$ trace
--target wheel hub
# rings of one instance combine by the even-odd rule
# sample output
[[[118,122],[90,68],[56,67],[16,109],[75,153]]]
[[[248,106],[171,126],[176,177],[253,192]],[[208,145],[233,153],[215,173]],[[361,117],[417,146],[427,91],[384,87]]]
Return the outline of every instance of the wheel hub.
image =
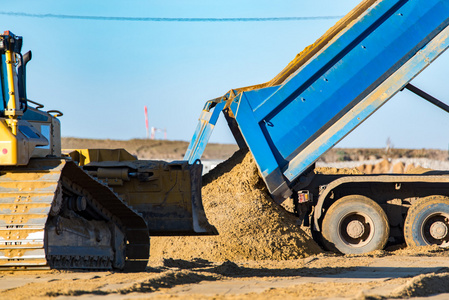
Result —
[[[346,230],[347,230],[347,233],[351,238],[356,239],[362,237],[365,232],[365,228],[363,224],[363,223],[358,220],[352,220],[352,221],[348,223]]]
[[[441,240],[442,239],[448,234],[448,229],[445,223],[441,221],[435,221],[430,227],[430,235],[435,239]]]

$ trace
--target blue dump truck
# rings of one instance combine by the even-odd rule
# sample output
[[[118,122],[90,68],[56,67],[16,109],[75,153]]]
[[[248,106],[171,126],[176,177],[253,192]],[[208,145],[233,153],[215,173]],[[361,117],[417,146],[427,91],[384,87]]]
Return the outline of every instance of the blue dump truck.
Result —
[[[184,159],[192,163],[200,159],[221,111],[225,117],[239,147],[248,148],[254,157],[260,173],[273,200],[310,226],[317,241],[328,249],[345,253],[363,253],[384,248],[388,241],[397,243],[406,242],[409,246],[432,245],[449,246],[449,174],[434,172],[424,174],[332,175],[314,174],[314,165],[317,160],[397,93],[406,88],[449,113],[448,106],[409,83],[449,47],[449,0],[367,0],[362,2],[313,44],[300,53],[272,80],[263,84],[231,90],[223,96],[206,102],[193,137]]]

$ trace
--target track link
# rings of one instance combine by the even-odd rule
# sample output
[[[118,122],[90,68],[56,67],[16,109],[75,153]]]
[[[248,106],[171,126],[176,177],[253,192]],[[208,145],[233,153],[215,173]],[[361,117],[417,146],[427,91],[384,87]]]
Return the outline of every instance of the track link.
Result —
[[[114,193],[106,186],[97,181],[83,171],[71,161],[59,158],[51,159],[32,159],[29,165],[24,167],[1,168],[0,175],[0,268],[19,269],[51,268],[66,269],[116,269],[128,271],[144,271],[147,264],[149,253],[149,239],[147,226],[141,216],[129,207]]]

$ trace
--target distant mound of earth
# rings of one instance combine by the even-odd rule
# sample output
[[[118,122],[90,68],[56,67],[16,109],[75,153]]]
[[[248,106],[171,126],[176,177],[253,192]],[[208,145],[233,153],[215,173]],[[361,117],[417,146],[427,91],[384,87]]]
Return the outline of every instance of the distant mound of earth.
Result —
[[[141,159],[151,159],[180,160],[183,158],[189,143],[184,141],[157,140],[145,139],[118,140],[102,139],[86,139],[82,138],[62,137],[62,149],[85,149],[90,148],[117,149],[122,148]],[[233,144],[223,144],[209,143],[206,148],[202,158],[208,160],[208,159],[225,160],[238,150],[238,146]]]
[[[95,148],[114,149],[123,148],[140,159],[151,159],[178,160],[182,159],[189,144],[187,141],[156,140],[144,139],[119,140],[103,139],[90,139],[67,137],[62,137],[62,149],[76,149]],[[369,161],[386,159],[417,158],[444,161],[448,161],[448,151],[444,150],[428,149],[404,149],[366,148],[358,149],[344,148],[333,148],[320,158],[318,162],[326,163],[331,162],[358,162],[363,165],[363,161]],[[225,160],[238,150],[238,146],[234,144],[225,144],[209,143],[206,148],[202,158],[204,160]]]

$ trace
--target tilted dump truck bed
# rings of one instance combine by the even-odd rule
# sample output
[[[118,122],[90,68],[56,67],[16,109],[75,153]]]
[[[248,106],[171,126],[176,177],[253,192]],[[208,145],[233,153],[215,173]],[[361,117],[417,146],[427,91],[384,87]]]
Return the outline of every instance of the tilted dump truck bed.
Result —
[[[322,155],[354,129],[405,86],[443,52],[449,46],[449,0],[383,0],[379,1],[364,1],[331,29],[314,44],[304,50],[277,76],[270,82],[256,86],[233,90],[222,97],[209,101],[204,108],[196,131],[185,157],[192,162],[201,157],[219,113],[223,111],[240,147],[248,147],[253,154],[263,178],[274,199],[284,199],[291,195],[291,190],[301,175]]]

